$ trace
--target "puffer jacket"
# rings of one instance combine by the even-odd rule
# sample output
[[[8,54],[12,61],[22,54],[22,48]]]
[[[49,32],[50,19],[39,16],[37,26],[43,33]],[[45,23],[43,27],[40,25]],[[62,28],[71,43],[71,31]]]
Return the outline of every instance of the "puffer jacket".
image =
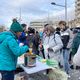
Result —
[[[18,56],[20,56],[25,53],[28,49],[28,47],[26,46],[19,47],[16,36],[11,32],[1,32],[0,35],[0,70],[2,70],[11,71],[16,69],[17,60]]]
[[[27,40],[26,39],[27,37],[25,32],[22,32],[22,33],[19,38],[18,41],[20,43],[24,43],[24,45],[27,45]]]
[[[77,51],[80,44],[80,33],[79,31],[75,37],[74,36],[72,47],[72,55],[75,55]]]
[[[49,54],[50,58],[54,58],[55,60],[59,61],[60,54],[60,50],[63,46],[63,44],[61,40],[60,35],[56,34],[51,34],[53,35],[47,36],[45,37],[43,43],[45,56],[47,59]],[[47,50],[48,48],[52,48],[53,50],[54,51],[49,51]],[[46,45],[46,48],[45,47]]]
[[[61,37],[63,44],[63,49],[70,49],[72,47],[73,37],[72,31],[68,28],[67,28],[63,31],[61,31]]]

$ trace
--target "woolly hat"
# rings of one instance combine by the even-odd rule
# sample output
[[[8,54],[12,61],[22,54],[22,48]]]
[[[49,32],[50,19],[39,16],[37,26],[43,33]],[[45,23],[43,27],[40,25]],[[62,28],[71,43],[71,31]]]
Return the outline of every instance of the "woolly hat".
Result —
[[[13,19],[13,22],[10,28],[11,31],[16,32],[22,32],[23,30],[22,26],[19,24],[19,21],[18,23],[16,19]]]

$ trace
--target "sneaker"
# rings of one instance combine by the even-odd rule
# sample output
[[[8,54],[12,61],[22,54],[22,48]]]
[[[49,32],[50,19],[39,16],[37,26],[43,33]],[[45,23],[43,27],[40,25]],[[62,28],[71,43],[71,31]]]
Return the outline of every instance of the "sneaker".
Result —
[[[80,80],[80,76],[78,79]]]
[[[59,67],[62,68],[63,68],[63,64],[62,66],[60,62],[59,63]]]
[[[80,66],[76,66],[76,70],[79,70],[80,68]]]
[[[72,65],[69,67],[72,69],[74,69],[74,66]]]
[[[69,80],[71,77],[69,74],[68,76]]]

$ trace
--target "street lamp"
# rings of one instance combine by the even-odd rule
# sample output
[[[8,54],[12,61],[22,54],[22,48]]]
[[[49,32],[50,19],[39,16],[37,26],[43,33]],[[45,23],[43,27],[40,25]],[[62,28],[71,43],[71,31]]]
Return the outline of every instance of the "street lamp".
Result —
[[[55,2],[52,2],[51,5],[55,5],[58,6],[66,8],[65,9],[65,20],[67,23],[67,0],[65,0],[65,5],[56,4]]]
[[[19,9],[19,21],[21,24],[22,17],[21,6]]]
[[[57,4],[54,2],[50,3],[53,5],[64,7],[66,6],[63,5]]]

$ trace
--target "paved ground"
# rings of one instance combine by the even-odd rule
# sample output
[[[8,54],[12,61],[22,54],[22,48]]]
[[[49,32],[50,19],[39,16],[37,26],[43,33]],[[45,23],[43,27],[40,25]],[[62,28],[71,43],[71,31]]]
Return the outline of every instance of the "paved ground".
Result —
[[[71,76],[72,77],[68,80],[80,80],[79,78],[80,76],[80,71],[78,70],[72,70],[70,74]]]
[[[80,71],[78,70],[71,70],[70,74],[71,78],[67,80],[80,80],[79,78],[80,76]],[[34,74],[36,75],[32,75],[33,79],[31,78],[28,80],[48,80],[47,77],[40,74],[41,75],[38,74]],[[33,78],[33,76],[34,76],[34,77]]]
[[[79,78],[80,76],[80,71],[78,70],[71,70],[70,75],[71,76],[70,79],[67,80],[80,80]],[[34,79],[29,79],[31,80],[49,80],[44,76],[40,75],[37,75],[35,73],[36,78],[35,76]],[[41,77],[39,76],[42,76],[43,79],[41,79]],[[43,78],[43,77],[44,77],[45,78]]]
[[[30,76],[29,80],[49,80],[48,77],[47,77],[41,73],[36,73],[38,74],[34,74],[30,75]],[[71,70],[70,74],[71,78],[67,80],[80,80],[79,78],[80,76],[80,70]],[[25,80],[26,80],[26,79],[25,78]]]

